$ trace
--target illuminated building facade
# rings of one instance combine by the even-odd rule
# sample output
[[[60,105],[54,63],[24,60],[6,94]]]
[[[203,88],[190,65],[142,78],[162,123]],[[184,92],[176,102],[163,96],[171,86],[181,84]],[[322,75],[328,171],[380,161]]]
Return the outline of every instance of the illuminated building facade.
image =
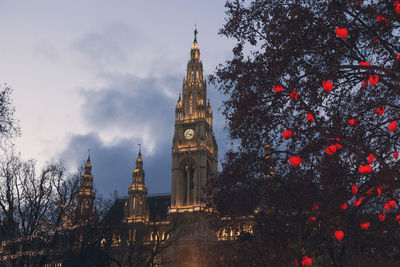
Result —
[[[172,172],[171,195],[147,196],[148,191],[145,185],[145,175],[141,151],[139,150],[135,168],[132,173],[132,182],[128,189],[129,198],[117,200],[111,210],[115,210],[114,214],[120,214],[120,220],[127,230],[126,236],[117,238],[115,248],[125,243],[130,244],[136,242],[139,232],[144,236],[143,242],[149,246],[159,241],[172,242],[160,250],[158,263],[151,266],[175,266],[182,267],[219,266],[217,262],[222,260],[221,248],[225,248],[230,246],[229,240],[234,239],[240,231],[252,231],[247,221],[243,224],[241,229],[216,231],[209,227],[209,216],[205,209],[206,204],[204,188],[208,180],[217,174],[218,160],[218,148],[213,131],[213,116],[209,100],[207,98],[207,87],[197,41],[197,29],[195,35],[186,71],[186,75],[183,81],[182,91],[179,95],[175,111],[175,128],[172,145]],[[86,185],[92,185],[93,177],[89,176],[91,168],[88,158],[87,170],[82,178],[83,189],[80,195],[83,203],[93,203],[94,196],[84,194]]]
[[[210,103],[207,97],[207,87],[203,72],[203,67],[200,56],[197,39],[197,29],[195,35],[186,71],[186,76],[183,81],[182,92],[179,96],[175,111],[175,130],[172,145],[172,172],[171,195],[165,196],[147,197],[147,189],[145,185],[145,176],[142,157],[140,150],[132,176],[132,183],[128,190],[129,198],[125,204],[125,216],[123,221],[129,224],[141,223],[148,224],[158,224],[158,238],[167,238],[168,226],[171,226],[169,221],[180,222],[176,230],[172,234],[176,240],[167,250],[162,253],[162,258],[168,258],[169,266],[206,266],[205,258],[199,256],[210,246],[210,242],[217,241],[217,234],[209,229],[205,207],[204,188],[208,180],[217,173],[218,159],[218,148],[213,131],[213,117]],[[155,239],[155,235],[150,231],[149,240]]]

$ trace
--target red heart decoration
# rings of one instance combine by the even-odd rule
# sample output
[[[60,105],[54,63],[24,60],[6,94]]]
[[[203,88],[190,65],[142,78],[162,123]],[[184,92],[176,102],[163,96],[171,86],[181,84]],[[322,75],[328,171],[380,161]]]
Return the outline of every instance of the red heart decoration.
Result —
[[[379,215],[379,219],[380,221],[384,221],[386,217],[386,214],[384,213],[380,214]]]
[[[400,152],[396,151],[393,153],[394,158],[397,159],[398,159],[399,153]]]
[[[382,194],[382,188],[380,185],[377,189],[377,193],[380,197]]]
[[[357,186],[353,184],[352,187],[352,194],[355,196],[358,192],[358,187]]]
[[[353,127],[354,127],[358,126],[359,122],[359,120],[357,119],[350,119],[349,121],[348,119],[348,124]]]
[[[397,122],[396,121],[392,121],[388,127],[389,131],[393,131],[392,132],[396,129],[397,125]]]
[[[379,117],[380,116],[384,113],[385,109],[385,107],[383,106],[379,107],[376,109],[376,113]]]
[[[333,88],[333,84],[328,80],[324,81],[323,82],[323,89],[328,92],[332,91]]]
[[[379,75],[374,75],[370,77],[369,78],[369,82],[371,85],[372,86],[376,86],[376,85],[379,80]]]
[[[368,85],[367,81],[365,80],[363,80],[362,83],[362,87],[366,88]]]
[[[316,221],[316,217],[315,216],[311,216],[308,218],[308,222],[311,223]]]
[[[334,155],[337,149],[336,145],[332,145],[330,146],[325,149],[327,155],[332,156]]]
[[[386,18],[382,16],[378,15],[376,20],[378,20],[376,21],[382,24],[382,25],[387,26],[388,24],[388,22]]]
[[[348,32],[346,28],[336,28],[335,33],[336,31],[336,34],[339,38],[344,39],[348,36]]]
[[[310,113],[308,113],[307,116],[307,121],[311,122],[310,123],[314,122],[314,116]]]
[[[373,190],[373,188],[370,188],[366,193],[367,195],[371,195]]]
[[[371,173],[372,169],[373,168],[369,165],[364,165],[366,166],[360,166],[359,168],[359,172],[362,174],[366,174]]]
[[[372,164],[374,160],[375,156],[371,153],[371,155],[370,153],[367,160],[369,164]]]
[[[394,1],[394,5],[393,3],[396,13],[400,14],[400,2],[398,1]]]
[[[311,266],[312,264],[312,259],[306,256],[303,256],[302,265],[305,266]]]
[[[335,236],[339,242],[340,241],[344,238],[344,232],[340,230],[339,231],[335,231]]]
[[[362,199],[357,199],[359,200],[354,200],[353,203],[354,206],[357,207],[360,205],[361,205],[362,201]]]
[[[335,145],[337,149],[342,149],[342,145],[338,143],[335,144]]]
[[[372,65],[368,62],[359,62],[359,65],[362,66],[370,66]]]
[[[296,91],[292,91],[290,94],[290,96],[292,100],[292,101],[296,101],[298,97],[298,92]]]
[[[283,89],[282,85],[275,85],[274,84],[273,89],[275,92],[275,93],[279,93],[283,91]]]
[[[314,203],[312,207],[312,211],[318,211],[319,209],[319,202],[315,202],[317,203]]]
[[[400,54],[395,57],[397,58],[395,59],[400,60]]]
[[[367,230],[370,226],[370,222],[365,222],[360,224],[361,229]]]
[[[293,131],[291,130],[284,130],[282,134],[284,139],[287,140],[292,137]]]
[[[389,209],[391,208],[389,203],[385,203],[384,206],[384,207],[386,210],[387,211],[391,210]]]
[[[340,207],[342,210],[346,210],[348,205],[347,205],[346,201],[345,203],[341,204]]]
[[[400,225],[400,215],[398,215],[397,214],[396,219]]]
[[[388,203],[391,208],[395,208],[397,204],[395,200],[389,200]]]
[[[298,167],[302,162],[302,161],[299,155],[293,157],[290,157],[289,161],[290,163],[293,167]]]

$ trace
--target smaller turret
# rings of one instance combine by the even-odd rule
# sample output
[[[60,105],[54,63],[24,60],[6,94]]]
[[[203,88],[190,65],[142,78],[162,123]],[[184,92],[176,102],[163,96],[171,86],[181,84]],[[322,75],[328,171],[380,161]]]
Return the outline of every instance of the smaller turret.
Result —
[[[84,173],[81,178],[80,185],[80,189],[79,189],[77,198],[78,200],[78,209],[80,216],[85,218],[89,217],[93,214],[94,208],[94,204],[95,194],[93,190],[93,175],[91,174],[92,168],[91,162],[90,159],[90,149],[89,152],[88,158],[85,165],[85,169]]]
[[[147,189],[145,186],[145,173],[143,169],[143,161],[140,147],[139,150],[136,162],[136,167],[132,173],[132,183],[128,190],[129,198],[127,206],[126,217],[127,222],[143,222],[147,220],[146,215],[146,205]]]

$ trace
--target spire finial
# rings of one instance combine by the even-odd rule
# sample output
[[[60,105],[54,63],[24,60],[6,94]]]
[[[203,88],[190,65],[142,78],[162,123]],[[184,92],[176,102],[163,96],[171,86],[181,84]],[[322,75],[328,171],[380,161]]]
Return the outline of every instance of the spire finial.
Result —
[[[88,149],[88,156],[87,161],[85,167],[85,174],[91,174],[92,166],[91,167],[90,156],[90,149]]]
[[[195,23],[194,37],[194,43],[197,43],[197,37],[198,31],[197,30],[197,26]]]
[[[139,149],[137,161],[136,159],[136,169],[142,169],[143,164],[141,152],[141,144],[138,144]]]

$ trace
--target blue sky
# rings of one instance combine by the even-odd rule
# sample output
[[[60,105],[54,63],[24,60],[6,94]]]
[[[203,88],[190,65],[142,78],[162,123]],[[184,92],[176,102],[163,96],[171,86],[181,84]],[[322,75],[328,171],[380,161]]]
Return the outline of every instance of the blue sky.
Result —
[[[198,26],[198,38],[205,74],[213,73],[217,65],[230,58],[233,42],[217,34],[223,24],[225,14],[224,1],[209,0],[205,1],[51,1],[0,1],[0,32],[2,39],[0,43],[0,82],[9,84],[14,90],[13,95],[17,118],[20,122],[22,136],[14,141],[25,159],[34,158],[41,165],[50,160],[62,160],[71,171],[84,161],[90,147],[96,190],[107,196],[115,190],[121,195],[127,195],[138,150],[137,144],[142,144],[146,182],[150,194],[170,192],[171,170],[171,150],[174,122],[174,109],[182,84],[193,38],[194,24]],[[222,95],[209,85],[208,92],[214,114],[214,130],[219,147],[221,160],[229,142],[226,134],[224,118],[218,110],[222,103]]]

